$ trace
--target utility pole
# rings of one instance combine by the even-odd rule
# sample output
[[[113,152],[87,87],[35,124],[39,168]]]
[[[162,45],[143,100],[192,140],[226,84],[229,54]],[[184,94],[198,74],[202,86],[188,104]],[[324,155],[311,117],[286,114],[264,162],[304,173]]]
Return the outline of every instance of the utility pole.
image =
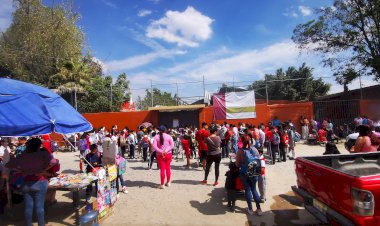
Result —
[[[265,84],[266,94],[266,98],[267,106],[269,104],[268,95],[267,79],[267,75],[265,75]]]
[[[155,107],[153,105],[154,102],[153,101],[153,88],[152,79],[150,79],[151,83],[151,107]]]
[[[362,86],[361,75],[359,75],[360,87],[360,99],[362,100],[363,99]]]
[[[177,101],[177,106],[179,106],[179,98],[178,94],[179,96],[178,91],[178,84],[176,81],[176,95],[177,99],[176,97]]]
[[[202,80],[203,88],[203,103],[207,102],[206,101],[205,99],[206,95],[205,84],[204,74],[203,77],[203,82]]]
[[[112,82],[111,80],[110,89],[110,109],[112,112],[112,104],[113,100],[112,95]]]
[[[75,103],[75,108],[77,111],[77,88],[75,83],[74,95]]]

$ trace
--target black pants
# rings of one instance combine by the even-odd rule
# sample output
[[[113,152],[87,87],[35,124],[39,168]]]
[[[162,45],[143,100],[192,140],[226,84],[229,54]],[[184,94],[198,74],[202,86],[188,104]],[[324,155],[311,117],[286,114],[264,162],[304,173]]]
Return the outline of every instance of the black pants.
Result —
[[[228,204],[228,208],[229,206],[232,210],[235,206],[236,196],[237,191],[236,193],[236,190],[232,189],[227,189],[227,194]]]
[[[121,154],[124,159],[126,151],[126,146],[122,146],[120,147],[121,151]]]
[[[280,147],[280,159],[285,162],[287,160],[286,153],[286,147],[284,145],[280,144],[279,149]]]
[[[228,158],[229,152],[228,154],[227,144],[227,140],[225,139],[223,139],[221,145],[222,154],[222,158]]]
[[[146,162],[147,161],[147,157],[148,147],[144,148],[143,149],[143,161]]]
[[[134,144],[130,144],[130,156],[128,157],[132,158],[130,159],[135,158],[135,145]]]
[[[206,181],[211,167],[212,163],[215,162],[215,181],[218,181],[219,173],[219,167],[221,160],[221,154],[217,154],[219,155],[209,155],[207,156],[206,165],[205,175],[205,179]]]
[[[195,148],[191,148],[190,150],[191,154],[191,158],[192,157],[196,158],[197,155],[196,154]]]

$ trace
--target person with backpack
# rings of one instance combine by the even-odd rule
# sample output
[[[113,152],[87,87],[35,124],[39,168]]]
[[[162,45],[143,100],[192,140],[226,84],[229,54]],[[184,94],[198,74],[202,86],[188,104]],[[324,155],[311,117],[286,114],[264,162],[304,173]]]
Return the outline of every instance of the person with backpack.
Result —
[[[273,164],[275,164],[276,158],[279,154],[280,148],[279,146],[281,141],[280,136],[276,130],[272,127],[271,132],[270,145],[272,161]]]
[[[121,156],[124,158],[125,157],[126,149],[127,141],[125,136],[125,132],[122,130],[119,135],[118,142],[121,152]]]
[[[281,161],[286,162],[287,158],[287,151],[289,142],[289,138],[286,130],[283,130],[283,127],[281,126],[280,125],[279,130],[280,142],[279,146],[280,152],[280,157]]]
[[[123,175],[126,171],[126,159],[121,156],[122,155],[118,155],[120,154],[116,155],[115,161],[117,168],[117,174],[116,185],[117,193],[119,193],[119,181],[122,188],[122,192],[125,194],[127,194],[128,193],[123,176]]]
[[[151,144],[147,135],[148,134],[144,134],[144,135],[141,140],[140,145],[141,149],[142,147],[143,157],[143,161],[145,162],[147,161],[148,149],[150,148]]]
[[[187,162],[186,167],[189,168],[190,168],[191,164],[190,155],[191,155],[190,150],[191,142],[192,144],[190,135],[187,134],[186,130],[183,130],[182,133],[183,135],[181,139],[182,147],[185,153],[186,158]]]
[[[155,158],[157,159],[156,155],[156,151],[155,148],[151,148],[150,150],[149,148],[150,156],[150,161],[148,163],[148,169],[151,170],[153,162]],[[152,133],[151,132],[151,136],[150,143],[152,144],[156,135],[156,133],[154,129]],[[158,160],[157,163],[157,168],[159,168],[158,164]]]
[[[259,149],[258,151],[260,156],[261,172],[261,173],[258,177],[258,187],[260,195],[260,202],[263,203],[266,201],[266,180],[265,176],[266,160],[263,153],[263,149]]]
[[[207,180],[210,169],[212,165],[212,163],[215,163],[215,179],[214,186],[218,186],[219,185],[218,181],[219,175],[219,168],[221,160],[221,141],[220,137],[216,135],[217,130],[217,126],[213,123],[210,127],[210,131],[211,135],[205,139],[205,143],[206,143],[208,148],[206,166],[204,180],[200,182],[202,183],[200,184],[207,184]]]
[[[294,160],[295,158],[295,134],[290,125],[291,124],[286,124],[286,128],[285,126],[288,136],[288,156],[290,160]],[[292,156],[290,158],[289,154],[291,151]]]
[[[130,156],[130,159],[135,159],[135,145],[136,139],[134,135],[133,131],[130,131],[130,133],[127,139],[129,146],[130,154],[129,158]]]
[[[254,213],[252,206],[252,198],[253,196],[256,206],[256,214],[261,217],[262,211],[260,205],[260,198],[257,191],[256,187],[257,181],[258,183],[258,178],[262,171],[261,166],[261,161],[258,153],[256,149],[250,146],[250,138],[248,135],[244,135],[241,140],[242,142],[243,148],[238,150],[236,157],[236,161],[235,162],[236,166],[240,168],[240,174],[239,176],[243,185],[245,192],[245,196],[248,206],[248,211],[247,209],[248,214],[253,215]]]

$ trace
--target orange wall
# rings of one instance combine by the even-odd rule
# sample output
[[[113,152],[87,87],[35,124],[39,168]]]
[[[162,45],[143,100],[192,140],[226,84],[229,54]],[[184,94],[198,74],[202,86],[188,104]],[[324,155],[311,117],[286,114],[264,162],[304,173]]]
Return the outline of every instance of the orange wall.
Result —
[[[213,109],[212,107],[207,107],[200,110],[199,121],[199,127],[204,120],[208,124],[214,121],[220,124],[226,121],[230,124],[238,125],[239,122],[244,123],[252,124],[257,126],[260,122],[266,124],[276,116],[283,122],[290,120],[300,129],[299,120],[300,116],[303,115],[309,119],[313,117],[313,106],[311,102],[307,102],[303,103],[299,103],[279,104],[274,105],[258,104],[256,106],[256,113],[257,117],[253,119],[238,119],[230,120],[232,119],[224,120],[214,120]]]
[[[270,119],[273,120],[274,116],[277,116],[280,121],[282,122],[286,121],[291,120],[298,130],[300,130],[301,126],[299,122],[300,116],[302,115],[308,119],[310,120],[313,116],[313,106],[312,102],[306,102],[302,103],[281,104],[273,105],[269,105],[269,111]]]
[[[291,120],[300,129],[299,118],[302,114],[309,119],[313,116],[313,106],[311,102],[306,102],[304,103],[300,103],[278,104],[274,105],[258,104],[256,106],[256,110],[257,118],[252,119],[218,120],[214,122],[221,123],[226,121],[230,124],[238,125],[239,122],[249,124],[257,125],[262,122],[266,124],[276,116],[283,122],[289,120]],[[109,130],[115,123],[119,129],[123,128],[127,126],[131,129],[135,130],[142,122],[152,122],[154,126],[158,124],[158,111],[138,111],[134,112],[113,112],[91,113],[83,114],[84,117],[92,124],[94,128],[98,128],[104,125]],[[211,106],[199,110],[199,128],[202,122],[205,122],[209,124],[214,121],[213,107]]]
[[[360,114],[363,115],[367,116],[371,119],[380,119],[380,100],[361,100],[360,103]]]
[[[158,115],[157,111],[137,111],[133,112],[113,112],[91,113],[87,113],[82,115],[91,123],[94,128],[98,128],[104,125],[109,131],[113,125],[117,125],[119,129],[123,128],[127,125],[129,129],[136,130],[139,125],[144,122],[152,122],[154,126],[158,124]]]

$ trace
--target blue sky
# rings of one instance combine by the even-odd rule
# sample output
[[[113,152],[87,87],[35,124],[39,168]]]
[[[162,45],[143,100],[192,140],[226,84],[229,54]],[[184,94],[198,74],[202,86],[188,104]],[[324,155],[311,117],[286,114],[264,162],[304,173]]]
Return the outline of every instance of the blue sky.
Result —
[[[105,73],[115,76],[125,71],[131,81],[131,88],[134,98],[144,95],[144,88],[149,88],[151,79],[156,88],[174,93],[178,90],[174,83],[178,83],[179,97],[203,96],[202,82],[204,75],[207,92],[215,92],[222,82],[237,86],[246,86],[252,81],[263,78],[266,73],[274,73],[276,69],[300,65],[304,62],[313,67],[315,76],[331,76],[332,72],[327,68],[323,68],[320,63],[320,57],[311,54],[301,53],[291,41],[292,31],[297,24],[306,22],[314,17],[313,9],[331,6],[333,0],[240,0],[116,0],[74,0],[74,9],[82,15],[79,24],[85,33],[87,46],[97,61],[102,63]],[[0,31],[6,29],[11,21],[11,14],[14,9],[11,0],[0,0]],[[333,84],[331,93],[342,91],[342,87],[338,85],[331,79],[324,79]],[[363,79],[363,86],[374,84],[372,79]],[[43,0],[46,5],[52,5],[53,0]],[[355,81],[351,88],[359,87]],[[186,98],[191,102],[192,98]]]

